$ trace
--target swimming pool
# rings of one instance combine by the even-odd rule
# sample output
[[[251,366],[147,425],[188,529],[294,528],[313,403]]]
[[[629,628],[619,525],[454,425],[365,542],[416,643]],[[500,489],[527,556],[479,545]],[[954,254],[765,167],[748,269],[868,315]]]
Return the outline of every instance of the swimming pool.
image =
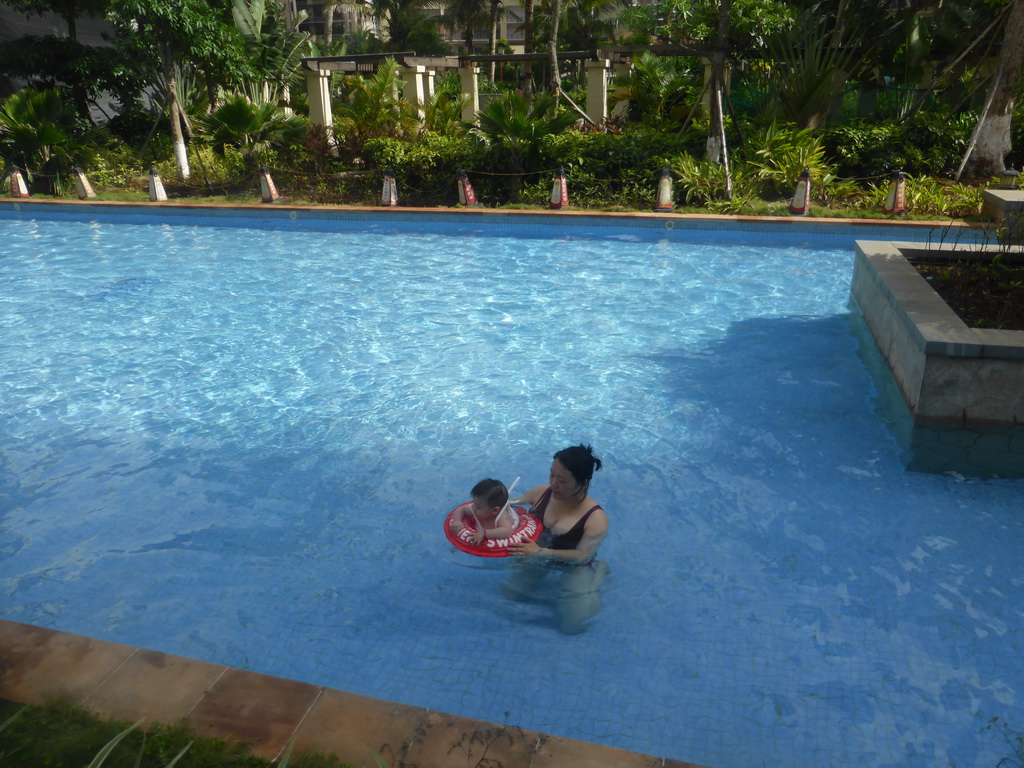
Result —
[[[989,717],[1024,731],[1021,586],[1021,482],[908,473],[882,419],[847,308],[852,261],[848,228],[664,228],[665,224],[496,218],[255,214],[245,219],[166,212],[111,215],[0,206],[0,230],[8,251],[0,263],[0,391],[5,419],[0,435],[0,592],[2,617],[709,766],[991,766],[1011,753]],[[483,475],[543,483],[554,450],[580,440],[592,442],[605,464],[592,489],[611,517],[603,611],[581,637],[561,636],[547,604],[507,604],[496,593],[502,571],[450,550],[440,530],[443,517]]]

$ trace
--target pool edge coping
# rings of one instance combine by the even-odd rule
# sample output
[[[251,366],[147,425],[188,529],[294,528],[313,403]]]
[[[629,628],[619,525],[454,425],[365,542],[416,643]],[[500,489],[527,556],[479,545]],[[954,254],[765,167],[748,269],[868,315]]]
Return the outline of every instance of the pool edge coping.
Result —
[[[8,620],[0,618],[0,699],[37,706],[61,694],[103,719],[165,724],[184,722],[192,726],[198,736],[248,743],[251,753],[269,760],[280,759],[291,743],[298,750],[313,748],[337,754],[344,762],[361,755],[369,762],[371,748],[380,753],[390,752],[394,765],[416,764],[421,768],[446,768],[453,749],[462,743],[463,749],[481,748],[507,768],[559,768],[570,763],[597,768],[706,768],[696,764],[455,715],[288,679]]]
[[[400,215],[450,215],[472,217],[498,217],[590,218],[607,220],[640,221],[775,224],[786,226],[852,226],[871,227],[894,226],[909,229],[933,230],[939,228],[973,231],[989,229],[993,224],[986,222],[968,222],[960,220],[908,220],[897,217],[882,219],[863,219],[798,216],[785,217],[750,215],[702,214],[667,212],[644,212],[543,209],[508,209],[461,207],[440,208],[424,207],[293,204],[280,202],[243,204],[235,203],[194,203],[173,201],[157,202],[78,200],[44,200],[29,198],[0,198],[0,205],[15,207],[20,204],[143,210],[153,214],[162,209],[193,211],[228,212],[234,210],[270,212],[287,212]]]

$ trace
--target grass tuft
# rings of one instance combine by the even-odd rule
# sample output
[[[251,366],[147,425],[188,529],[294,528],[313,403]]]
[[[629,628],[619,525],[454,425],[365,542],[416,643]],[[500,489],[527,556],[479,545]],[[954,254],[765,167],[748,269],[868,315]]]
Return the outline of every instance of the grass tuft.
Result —
[[[270,768],[283,766],[250,754],[245,744],[228,742],[217,738],[198,738],[190,726],[183,723],[168,725],[154,723],[144,729],[124,722],[102,720],[65,697],[59,697],[39,706],[25,706],[0,699],[0,765],[4,768],[40,768],[44,766],[76,768],[83,766],[98,768],[222,768]],[[292,755],[289,747],[287,768],[354,768],[354,764],[344,762],[334,754],[325,754],[315,750],[302,751]]]

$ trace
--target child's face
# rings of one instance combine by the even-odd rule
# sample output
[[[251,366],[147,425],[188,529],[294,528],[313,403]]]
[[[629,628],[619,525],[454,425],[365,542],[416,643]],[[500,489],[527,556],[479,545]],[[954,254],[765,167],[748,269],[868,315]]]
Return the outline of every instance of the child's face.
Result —
[[[485,501],[477,496],[473,498],[474,511],[478,516],[490,518],[496,515],[501,511],[499,506],[489,507]]]

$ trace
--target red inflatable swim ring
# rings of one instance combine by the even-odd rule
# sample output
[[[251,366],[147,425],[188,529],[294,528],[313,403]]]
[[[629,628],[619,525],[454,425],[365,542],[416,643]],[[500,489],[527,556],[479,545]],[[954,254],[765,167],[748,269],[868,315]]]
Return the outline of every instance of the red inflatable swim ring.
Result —
[[[472,537],[477,531],[477,522],[473,514],[463,515],[463,529],[457,534],[450,528],[455,511],[464,505],[460,504],[447,515],[443,524],[446,537],[457,549],[473,555],[487,557],[509,557],[508,546],[527,540],[537,540],[544,527],[538,519],[521,507],[512,508],[518,519],[516,526],[507,538],[495,539],[486,539],[478,544],[472,543]]]

